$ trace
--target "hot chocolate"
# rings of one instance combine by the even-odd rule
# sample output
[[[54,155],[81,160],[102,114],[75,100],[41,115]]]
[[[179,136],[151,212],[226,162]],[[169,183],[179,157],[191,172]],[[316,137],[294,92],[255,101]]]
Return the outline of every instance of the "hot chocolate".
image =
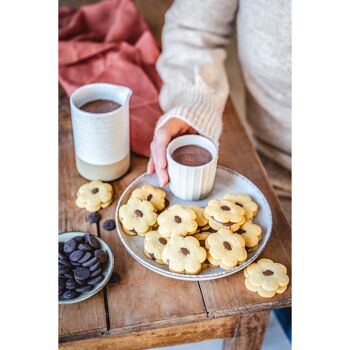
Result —
[[[200,166],[209,163],[212,159],[212,154],[206,149],[202,147],[196,145],[190,144],[192,145],[188,145],[182,146],[174,150],[172,154],[172,158],[178,163],[188,166]]]
[[[104,99],[98,99],[96,100],[90,101],[84,104],[79,108],[82,110],[91,113],[106,113],[111,112],[119,108],[120,104],[116,103],[115,101]]]

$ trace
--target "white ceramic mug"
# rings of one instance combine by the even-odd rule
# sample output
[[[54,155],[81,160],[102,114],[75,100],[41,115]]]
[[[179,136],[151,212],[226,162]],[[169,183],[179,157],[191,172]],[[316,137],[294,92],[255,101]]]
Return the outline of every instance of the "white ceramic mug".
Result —
[[[106,181],[110,181],[118,178],[125,174],[129,167],[130,163],[130,143],[129,120],[129,100],[132,92],[129,88],[112,84],[104,83],[96,83],[83,86],[75,90],[71,96],[70,101],[73,135],[77,169],[82,176],[90,180],[97,179]],[[112,111],[105,113],[93,113],[81,110],[80,107],[88,102],[99,99],[111,100],[119,104],[120,107]]]
[[[203,198],[209,194],[213,187],[215,179],[218,155],[218,150],[214,143],[205,137],[197,135],[185,135],[174,139],[169,144],[167,148],[167,154],[168,172],[170,180],[170,189],[175,196],[184,200],[198,200]],[[189,166],[178,163],[172,157],[173,152],[178,148],[186,145],[197,145],[209,151],[212,157],[211,161],[203,165],[197,166]]]

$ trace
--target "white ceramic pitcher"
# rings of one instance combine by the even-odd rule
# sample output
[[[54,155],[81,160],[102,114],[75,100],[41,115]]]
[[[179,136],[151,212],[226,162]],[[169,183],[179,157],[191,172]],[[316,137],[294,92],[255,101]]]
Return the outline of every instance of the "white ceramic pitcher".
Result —
[[[70,100],[73,134],[77,169],[83,177],[90,180],[99,179],[105,181],[112,181],[127,173],[130,163],[129,101],[133,91],[127,87],[104,83],[95,83],[83,86],[75,90],[71,96]],[[89,102],[100,99],[111,100],[119,104],[120,107],[110,112],[104,113],[92,113],[81,110],[80,107]]]

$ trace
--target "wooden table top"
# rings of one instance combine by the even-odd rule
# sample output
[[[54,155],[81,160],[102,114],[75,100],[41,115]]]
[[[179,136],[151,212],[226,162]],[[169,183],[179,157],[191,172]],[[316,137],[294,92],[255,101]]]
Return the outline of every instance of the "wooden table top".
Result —
[[[60,207],[59,216],[59,232],[73,231],[86,231],[99,236],[111,247],[115,257],[115,269],[121,276],[120,284],[105,289],[89,299],[74,305],[60,305],[59,310],[59,333],[61,342],[111,335],[116,335],[203,320],[282,307],[291,306],[291,287],[284,293],[269,299],[265,299],[247,290],[244,284],[244,276],[242,271],[222,279],[202,282],[191,282],[174,280],[157,274],[147,269],[135,261],[124,248],[115,231],[106,231],[101,227],[91,224],[86,221],[87,212],[75,206],[75,196],[80,185],[87,182],[76,172],[68,97],[60,89],[60,108],[59,112],[60,124],[59,167],[60,171],[59,188]],[[231,102],[228,101],[224,114],[224,128],[220,143],[219,164],[240,172],[256,184],[265,195],[271,207],[273,216],[273,229],[271,238],[261,256],[287,265],[289,275],[291,275],[291,243],[290,228],[257,154],[245,131]],[[114,203],[108,208],[101,210],[102,220],[114,218],[117,199],[128,184],[146,170],[147,159],[133,154],[130,170],[124,177],[112,183],[114,190]]]

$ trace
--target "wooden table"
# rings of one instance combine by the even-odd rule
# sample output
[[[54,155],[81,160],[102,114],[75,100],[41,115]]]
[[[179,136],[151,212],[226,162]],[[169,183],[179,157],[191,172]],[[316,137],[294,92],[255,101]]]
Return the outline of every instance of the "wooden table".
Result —
[[[68,98],[60,90],[60,144],[59,148],[60,172],[59,192],[60,196],[59,231],[86,231],[101,237],[110,245],[116,259],[115,269],[121,276],[121,283],[113,287],[108,287],[89,299],[77,304],[59,306],[59,323],[60,349],[141,349],[181,343],[195,342],[215,338],[225,338],[224,349],[260,349],[271,308],[291,306],[291,286],[283,295],[277,295],[271,299],[265,299],[247,290],[244,285],[243,271],[219,280],[200,282],[179,281],[161,276],[145,268],[134,260],[124,248],[115,231],[105,231],[102,226],[90,225],[86,219],[87,212],[75,206],[75,194],[80,185],[86,182],[77,172],[75,165]],[[255,150],[248,137],[230,101],[228,101],[224,114],[224,128],[221,140],[219,163],[243,174],[255,183],[265,195],[270,204],[273,215],[273,233],[261,257],[269,258],[287,265],[289,276],[291,272],[291,251],[290,228]],[[131,181],[146,170],[147,159],[133,155],[130,170],[123,178],[112,183],[115,195],[113,205],[101,211],[103,219],[114,218],[115,214],[116,200]]]

